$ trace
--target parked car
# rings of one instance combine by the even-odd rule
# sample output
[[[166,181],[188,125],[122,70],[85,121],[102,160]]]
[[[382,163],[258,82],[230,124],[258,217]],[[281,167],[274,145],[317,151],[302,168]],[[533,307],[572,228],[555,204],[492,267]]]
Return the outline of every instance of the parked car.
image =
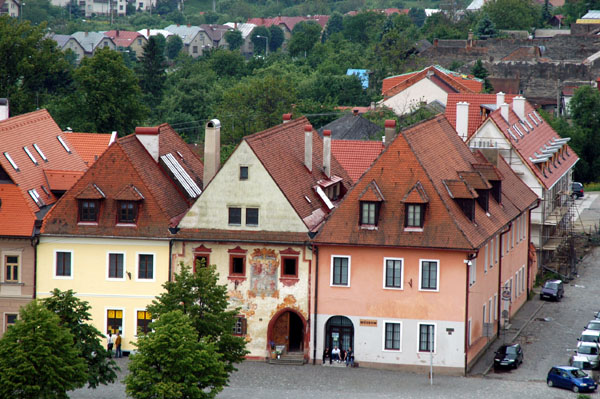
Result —
[[[600,352],[599,347],[597,343],[589,342],[580,342],[575,352],[577,355],[586,357],[591,364],[593,368],[597,368],[600,360],[599,356]]]
[[[494,358],[494,369],[507,368],[517,368],[523,361],[523,352],[521,346],[518,344],[503,344],[496,352]]]
[[[564,286],[562,280],[547,280],[541,290],[540,294],[540,298],[543,299],[547,298],[556,300],[560,300],[564,295]]]
[[[578,182],[573,182],[572,185],[572,197],[575,198],[580,198],[584,196],[584,191],[583,184]]]
[[[584,328],[585,330],[600,331],[600,320],[591,320]]]
[[[585,371],[589,375],[587,376],[591,377],[597,384],[599,380],[599,372],[593,368],[590,362],[584,357],[575,355],[570,358],[569,363],[570,366],[578,368]]]
[[[578,339],[578,346],[585,342],[590,343],[594,343],[599,344],[600,342],[600,331],[594,330],[584,330],[581,335]]]
[[[585,372],[578,368],[570,366],[554,366],[549,370],[547,377],[547,385],[551,387],[555,386],[573,390],[573,392],[588,391],[595,391],[597,387],[597,383],[591,378]]]

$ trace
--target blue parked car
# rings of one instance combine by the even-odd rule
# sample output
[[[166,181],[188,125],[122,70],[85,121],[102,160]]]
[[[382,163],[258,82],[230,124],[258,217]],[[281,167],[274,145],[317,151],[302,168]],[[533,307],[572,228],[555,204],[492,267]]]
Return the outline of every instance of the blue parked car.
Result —
[[[591,392],[596,390],[597,386],[596,382],[591,378],[585,372],[578,368],[569,366],[555,366],[548,372],[547,379],[547,385],[551,387],[555,386],[570,389],[574,392],[587,391]]]

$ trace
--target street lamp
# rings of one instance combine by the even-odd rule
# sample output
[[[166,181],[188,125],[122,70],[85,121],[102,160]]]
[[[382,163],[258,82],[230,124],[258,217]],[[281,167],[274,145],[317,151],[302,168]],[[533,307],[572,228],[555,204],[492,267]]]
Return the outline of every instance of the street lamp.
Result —
[[[266,49],[265,47],[266,52],[266,56],[268,56],[268,37],[266,36],[257,35],[256,37],[259,38],[264,38],[266,41]]]

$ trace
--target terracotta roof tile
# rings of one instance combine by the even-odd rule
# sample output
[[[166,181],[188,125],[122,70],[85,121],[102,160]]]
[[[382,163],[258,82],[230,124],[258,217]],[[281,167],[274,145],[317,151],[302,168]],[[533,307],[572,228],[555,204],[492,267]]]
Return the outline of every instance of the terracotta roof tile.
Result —
[[[264,26],[268,28],[273,25],[284,25],[290,32],[294,29],[295,25],[300,22],[307,21],[314,21],[318,23],[323,28],[325,27],[330,17],[326,15],[314,15],[309,17],[300,16],[292,17],[280,16],[272,18],[249,18],[246,22],[259,26]]]
[[[44,173],[50,190],[55,191],[65,191],[72,187],[76,182],[83,174],[83,171],[69,171],[49,170],[45,170]]]
[[[511,188],[502,191],[502,206],[491,200],[488,211],[489,217],[479,205],[475,205],[475,222],[465,216],[460,207],[450,196],[444,185],[445,180],[459,180],[459,171],[473,171],[471,164],[486,163],[481,155],[474,155],[443,116],[438,116],[401,132],[350,191],[336,210],[334,210],[315,239],[316,243],[330,243],[344,245],[361,245],[475,250],[479,248],[509,222],[517,217],[537,200],[536,195],[529,189],[500,157],[498,169],[506,177],[502,186]],[[425,207],[425,221],[422,232],[407,231],[403,229],[405,208],[398,205],[406,195],[418,182],[430,200]],[[359,195],[372,180],[376,182],[386,199],[381,208],[377,229],[362,229],[359,225]]]
[[[309,233],[287,232],[252,231],[236,230],[200,229],[181,229],[177,234],[176,238],[186,240],[211,241],[229,242],[236,243],[242,242],[297,243],[309,242]]]
[[[357,181],[384,149],[383,143],[379,141],[340,140],[332,140],[332,154],[348,174],[352,181]]]
[[[359,195],[359,200],[363,201],[380,202],[385,200],[376,182],[372,181],[366,188],[360,196]]]
[[[446,70],[438,66],[430,66],[420,71],[396,76],[384,79],[382,86],[382,95],[386,98],[392,97],[430,75],[435,83],[448,93],[456,92],[463,93],[480,93],[484,85],[482,81],[471,76],[462,75],[452,71]]]
[[[462,171],[464,172],[459,172],[459,176],[472,188],[477,190],[480,189],[486,190],[492,188],[491,184],[477,171]]]
[[[443,180],[444,186],[446,187],[451,198],[466,199],[473,199],[479,196],[471,190],[468,186],[466,182],[462,180]]]
[[[129,185],[124,186],[120,191],[116,193],[114,198],[118,200],[127,201],[139,201],[144,200],[144,198],[140,191],[132,184],[127,184]]]
[[[456,129],[456,104],[459,102],[465,102],[469,103],[468,118],[468,127],[467,132],[469,137],[478,129],[482,122],[486,119],[488,115],[482,111],[481,106],[487,104],[495,106],[497,95],[495,94],[478,94],[456,93],[449,93],[447,101],[445,115],[452,127]],[[516,95],[510,94],[505,94],[505,102],[511,102]]]
[[[96,200],[105,199],[106,196],[102,190],[94,183],[89,183],[85,188],[75,195],[75,199],[83,199]]]
[[[110,30],[105,32],[104,31],[104,36],[111,38],[116,45],[116,46],[123,47],[127,48],[128,47],[135,42],[136,39],[141,38],[145,44],[147,42],[146,38],[141,34],[135,31],[117,30]]]
[[[24,199],[21,190],[15,184],[0,184],[0,227],[2,236],[10,236],[29,237],[33,234],[36,217]]]
[[[429,202],[429,198],[426,193],[421,183],[417,181],[415,184],[407,193],[401,200],[402,203],[419,204],[425,204]]]
[[[89,133],[82,133],[66,132],[65,136],[71,147],[73,147],[82,158],[85,163],[88,167],[92,165],[108,147],[111,140],[111,134]]]

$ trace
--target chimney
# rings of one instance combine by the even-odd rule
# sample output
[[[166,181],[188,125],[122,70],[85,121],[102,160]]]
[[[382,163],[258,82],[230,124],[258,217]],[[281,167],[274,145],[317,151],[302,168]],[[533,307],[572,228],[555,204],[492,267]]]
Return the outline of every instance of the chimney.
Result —
[[[513,110],[522,122],[523,121],[525,120],[525,98],[519,95],[519,96],[513,98]]]
[[[505,94],[502,92],[498,92],[496,95],[496,107],[498,108],[502,107],[501,106],[505,101]]]
[[[392,142],[396,134],[396,121],[394,120],[386,120],[385,123],[385,141],[384,141],[386,148]]]
[[[0,98],[0,121],[4,120],[9,118],[9,100],[6,98]]]
[[[238,23],[236,22],[234,22],[234,29],[237,30],[238,26],[237,27]]]
[[[468,137],[468,133],[469,103],[467,102],[458,102],[456,105],[456,130],[459,136],[465,141],[466,141]]]
[[[597,87],[599,91],[600,89],[600,78],[597,78],[596,81]]]
[[[373,110],[375,109],[375,102],[371,102],[370,105],[370,109]]]
[[[219,119],[211,119],[205,126],[204,170],[203,179],[203,187],[205,187],[216,174],[220,165],[220,129],[221,125]]]
[[[505,103],[504,103],[500,106],[501,112],[501,114],[504,120],[508,123],[509,119],[509,105]]]
[[[158,162],[159,154],[159,127],[136,127],[135,132],[136,137],[140,143],[141,143],[156,162]]]
[[[353,114],[354,116],[358,116],[359,115],[359,111],[358,108],[354,108],[353,110]]]
[[[292,114],[290,113],[285,113],[287,114],[283,114],[282,119],[284,124],[290,122],[292,118]]]
[[[119,37],[120,36],[120,32],[117,28],[116,33],[116,37]]]
[[[116,141],[117,137],[118,137],[117,135],[117,131],[112,131],[109,141],[109,146]]]
[[[145,30],[147,31],[147,35],[146,38],[149,39],[150,37],[150,29],[148,28]]]
[[[433,41],[433,45],[434,47],[438,47],[438,40],[436,37]]]
[[[331,130],[324,130],[323,133],[323,171],[328,178],[332,177],[331,176]]]
[[[307,169],[312,172],[312,127],[310,124],[306,124],[304,128],[305,134],[305,158],[304,163]]]

